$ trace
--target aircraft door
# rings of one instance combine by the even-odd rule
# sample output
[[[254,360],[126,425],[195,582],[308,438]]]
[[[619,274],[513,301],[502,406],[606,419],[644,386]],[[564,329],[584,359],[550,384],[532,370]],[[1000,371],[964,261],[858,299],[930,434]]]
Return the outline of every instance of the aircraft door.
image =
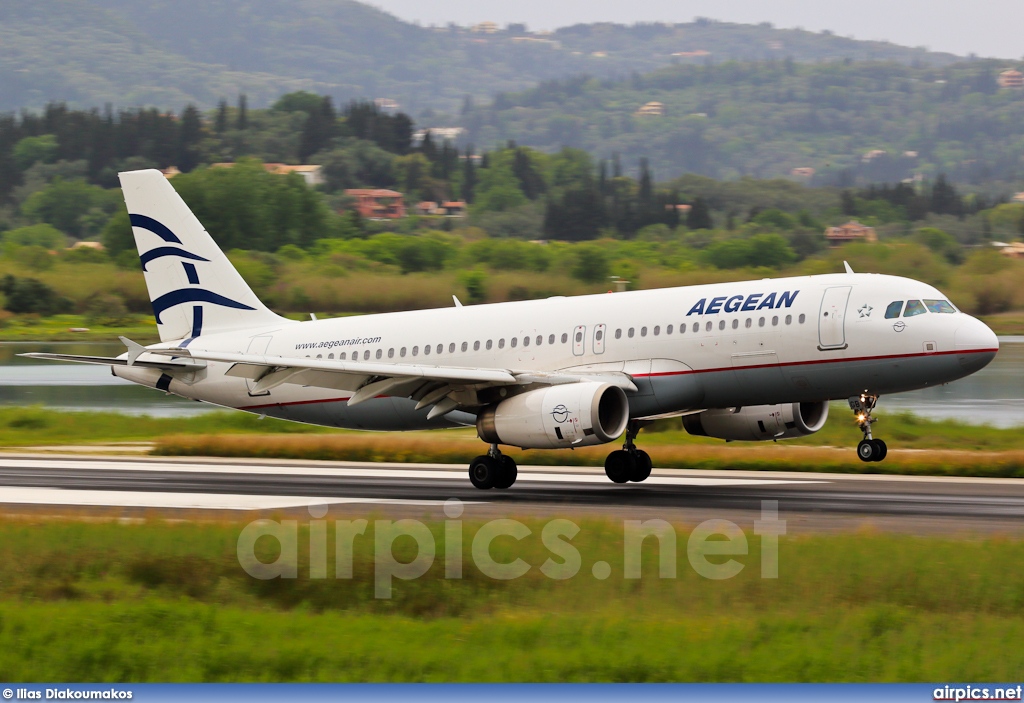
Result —
[[[265,355],[273,336],[266,335],[258,336],[252,338],[248,347],[246,353],[250,355]],[[264,391],[260,393],[253,393],[253,388],[257,381],[250,379],[246,379],[247,388],[250,396],[266,396],[270,395],[270,391]]]
[[[819,350],[845,349],[847,345],[845,338],[845,315],[851,290],[850,286],[826,288],[819,313]]]
[[[593,343],[592,348],[594,354],[603,354],[605,348],[606,324],[599,324],[595,326]]]
[[[576,356],[582,356],[585,351],[585,342],[586,326],[580,326],[575,327],[573,334],[573,354]]]

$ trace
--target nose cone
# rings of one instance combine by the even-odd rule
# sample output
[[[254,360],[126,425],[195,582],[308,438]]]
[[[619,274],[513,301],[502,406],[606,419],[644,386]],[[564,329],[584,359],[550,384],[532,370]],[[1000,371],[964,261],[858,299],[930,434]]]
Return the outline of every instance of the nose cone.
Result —
[[[993,331],[981,321],[972,317],[967,317],[955,331],[954,344],[957,351],[958,361],[968,374],[976,372],[984,367],[993,360],[999,348],[998,339]]]

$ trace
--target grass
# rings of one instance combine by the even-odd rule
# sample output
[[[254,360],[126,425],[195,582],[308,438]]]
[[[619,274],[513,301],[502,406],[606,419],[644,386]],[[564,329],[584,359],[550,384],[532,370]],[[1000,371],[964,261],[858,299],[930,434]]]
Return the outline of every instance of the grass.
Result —
[[[43,317],[32,315],[17,315],[6,317],[0,325],[0,341],[6,342],[19,341],[40,341],[45,342],[64,341],[87,342],[116,342],[119,335],[124,336],[144,344],[156,343],[160,340],[153,315],[131,314],[127,323],[114,326],[105,326],[94,323],[85,315],[68,314]]]
[[[191,418],[126,417],[117,413],[65,412],[36,407],[0,409],[0,445],[8,447],[134,441],[154,441],[157,455],[224,456],[384,462],[467,463],[484,448],[472,429],[424,432],[378,433],[338,430],[271,419],[240,412],[213,412]],[[664,421],[642,432],[637,442],[650,453],[657,467],[672,468],[807,471],[967,476],[1024,477],[1024,435],[1019,430],[960,425],[951,421],[932,421],[905,413],[886,414],[874,429],[889,442],[890,452],[885,462],[868,464],[858,461],[853,450],[861,434],[847,414],[837,405],[823,431],[806,438],[778,443],[730,443],[694,436],[672,428],[677,422]],[[553,451],[506,449],[521,464],[584,466],[602,466],[611,444],[568,451]]]
[[[469,546],[480,524],[464,523],[464,579],[443,579],[444,525],[429,522],[440,555],[424,577],[396,583],[392,600],[373,599],[372,519],[366,536],[355,539],[352,579],[309,579],[306,528],[299,528],[298,579],[250,579],[239,566],[234,552],[241,523],[140,523],[0,520],[0,679],[14,681],[900,681],[1017,679],[1024,670],[1024,653],[1016,644],[1024,634],[1024,540],[924,538],[865,533],[781,538],[778,579],[760,579],[760,542],[748,533],[749,555],[735,557],[745,568],[733,579],[711,581],[696,574],[685,558],[690,526],[677,525],[678,577],[658,579],[654,540],[645,545],[643,577],[623,579],[623,526],[610,521],[584,520],[572,543],[580,552],[583,568],[576,577],[555,581],[537,568],[551,555],[540,540],[544,522],[524,519],[532,534],[520,541],[498,539],[491,548],[496,561],[523,559],[534,568],[521,578],[501,581],[485,577],[472,563]],[[588,568],[599,559],[611,564],[612,577],[599,582]],[[413,545],[398,541],[394,553],[405,562],[414,557]],[[274,558],[268,547],[260,558]]]
[[[25,407],[0,407],[0,446],[56,445],[129,441],[148,441],[166,434],[212,432],[225,434],[238,433],[320,433],[332,431],[326,428],[267,418],[263,420],[252,414],[240,412],[214,412],[188,418],[156,418],[145,416],[128,416],[111,412],[73,412],[57,411],[38,406]]]

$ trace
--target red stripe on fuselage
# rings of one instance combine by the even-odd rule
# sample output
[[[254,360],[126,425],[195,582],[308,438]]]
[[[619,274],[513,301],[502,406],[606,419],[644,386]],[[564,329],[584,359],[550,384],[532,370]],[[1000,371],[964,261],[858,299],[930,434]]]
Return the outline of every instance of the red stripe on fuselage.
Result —
[[[683,375],[752,369],[771,368],[850,362],[873,361],[906,358],[929,357],[958,354],[989,353],[997,353],[999,348],[993,349],[979,349],[933,352],[857,357],[829,359],[820,359],[780,363],[730,367],[719,367],[707,369],[693,369],[682,371],[661,372],[646,374],[630,374],[634,377],[653,377]]]

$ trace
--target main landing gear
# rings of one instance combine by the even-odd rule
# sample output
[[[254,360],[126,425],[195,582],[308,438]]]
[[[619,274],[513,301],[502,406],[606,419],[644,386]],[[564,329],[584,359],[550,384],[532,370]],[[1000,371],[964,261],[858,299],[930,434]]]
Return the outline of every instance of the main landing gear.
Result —
[[[469,469],[469,476],[472,483],[477,489],[507,489],[515,483],[517,476],[517,466],[514,460],[510,457],[503,455],[496,444],[491,444],[487,454],[476,457],[471,463]]]
[[[865,438],[858,445],[857,450],[859,458],[865,462],[881,462],[887,454],[887,446],[883,440],[872,438],[871,425],[878,420],[870,415],[877,402],[878,396],[865,394],[860,396],[849,399],[849,404],[855,415],[857,423]]]
[[[634,442],[635,438],[641,427],[639,422],[631,420],[627,426],[623,448],[610,453],[605,462],[605,472],[609,479],[615,483],[642,482],[650,476],[652,469],[652,461],[648,453],[637,448]]]

